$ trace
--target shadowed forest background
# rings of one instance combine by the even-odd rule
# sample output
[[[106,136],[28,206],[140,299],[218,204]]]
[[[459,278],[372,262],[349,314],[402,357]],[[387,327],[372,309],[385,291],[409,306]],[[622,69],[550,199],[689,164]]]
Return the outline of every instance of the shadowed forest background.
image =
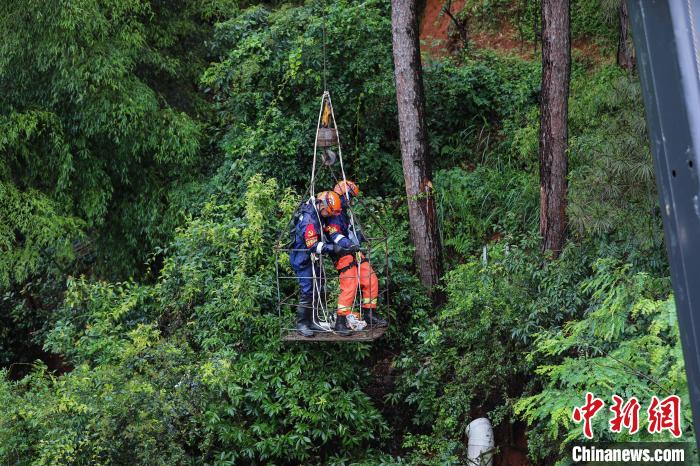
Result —
[[[613,394],[644,400],[673,393],[682,396],[684,439],[692,442],[691,416],[639,84],[630,42],[619,40],[626,23],[618,0],[571,0],[571,72],[569,106],[567,225],[565,247],[557,257],[541,252],[538,136],[541,87],[540,1],[471,0],[454,2],[429,1],[422,5],[421,30],[427,130],[445,272],[442,281],[445,303],[430,302],[414,265],[401,160],[392,46],[391,7],[389,0],[284,2],[133,0],[11,0],[0,3],[0,329],[0,463],[17,465],[96,464],[465,464],[466,425],[484,415],[494,424],[500,464],[552,464],[563,459],[570,442],[581,439],[581,426],[571,422],[571,407],[582,404],[587,390],[608,401]],[[322,76],[325,29],[328,75],[348,176],[359,184],[366,202],[390,233],[391,297],[391,327],[383,338],[371,344],[293,344],[280,342],[276,302],[274,245],[308,186]],[[633,437],[609,432],[606,415],[595,418],[597,439],[622,441]],[[646,433],[644,424],[634,440],[671,438]]]

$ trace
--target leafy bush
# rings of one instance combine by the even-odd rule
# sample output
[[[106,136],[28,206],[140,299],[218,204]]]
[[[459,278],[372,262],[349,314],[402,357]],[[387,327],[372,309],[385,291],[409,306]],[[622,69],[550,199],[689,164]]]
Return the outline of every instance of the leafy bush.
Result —
[[[163,257],[157,254],[172,239],[177,226],[200,205],[201,174],[211,170],[205,126],[212,109],[196,86],[207,59],[205,39],[211,35],[211,21],[236,11],[231,0],[192,2],[144,0],[26,2],[13,0],[0,4],[0,86],[3,90],[0,108],[0,297],[3,331],[11,336],[0,343],[0,359],[26,363],[41,354],[40,343],[47,327],[51,327],[53,310],[61,302],[67,275],[93,274],[103,279],[124,280],[158,271]]]
[[[187,464],[207,432],[202,414],[208,399],[206,392],[198,387],[192,363],[193,355],[186,347],[169,344],[159,339],[157,331],[151,326],[140,326],[126,336],[119,346],[123,351],[112,363],[91,367],[86,364],[79,365],[68,375],[57,378],[46,373],[45,368],[40,367],[20,382],[0,381],[0,397],[7,408],[0,418],[0,458],[7,464],[36,464],[43,465],[66,464]]]
[[[152,247],[170,239],[175,225],[181,218],[165,206],[170,187],[192,180],[191,174],[197,172],[202,139],[201,100],[193,90],[202,61],[201,31],[206,30],[202,10],[193,3],[120,0],[106,3],[85,1],[23,2],[12,0],[0,5],[0,31],[5,39],[0,46],[0,86],[3,90],[3,104],[0,110],[0,155],[0,183],[11,185],[26,197],[47,198],[54,204],[55,216],[81,219],[81,232],[92,234],[102,272],[122,278],[138,270]]]
[[[528,233],[537,226],[538,195],[533,177],[525,172],[508,169],[500,170],[481,166],[470,172],[455,169],[438,172],[435,179],[444,245],[453,248],[462,257],[468,256],[480,250],[483,245],[490,243],[492,239],[504,234],[516,236]]]
[[[648,143],[643,113],[634,109],[641,109],[641,93],[638,82],[633,81],[617,68],[607,66],[593,76],[581,75],[574,80],[572,93],[577,96],[571,102],[571,138],[569,151],[571,160],[569,217],[571,228],[579,234],[598,235],[612,235],[622,238],[632,246],[644,251],[661,251],[660,242],[662,237],[661,220],[658,210],[651,155]]]
[[[445,275],[449,303],[430,318],[413,322],[411,343],[394,363],[400,371],[399,384],[389,400],[405,404],[412,409],[414,426],[403,439],[411,460],[420,464],[459,464],[465,460],[464,428],[471,420],[486,415],[497,427],[523,418],[529,422],[529,451],[535,460],[548,462],[561,458],[569,441],[582,439],[581,427],[571,422],[571,410],[582,403],[586,390],[610,401],[612,394],[648,401],[652,395],[679,394],[683,400],[685,433],[690,442],[691,420],[678,331],[667,279],[654,276],[625,261],[625,249],[590,243],[568,246],[557,261],[540,262],[538,238],[516,241],[506,238],[491,248],[487,264],[471,258]],[[595,437],[605,439],[610,435],[604,422],[599,419]],[[613,440],[624,441],[624,435]]]
[[[221,135],[219,144],[226,157],[219,174],[222,186],[235,186],[238,181],[258,172],[277,177],[283,185],[305,188],[310,173],[315,129],[323,86],[325,67],[327,84],[333,99],[346,165],[353,168],[348,175],[365,185],[379,186],[385,172],[393,174],[395,182],[402,177],[394,140],[384,135],[395,134],[395,100],[393,86],[390,17],[387,3],[373,0],[359,6],[347,1],[332,2],[322,7],[312,3],[298,7],[285,7],[272,11],[262,6],[254,6],[217,26],[213,48],[220,58],[207,69],[202,80],[205,90],[216,102]],[[332,184],[331,179],[321,179],[319,183]]]
[[[531,424],[530,451],[533,457],[542,459],[550,453],[557,457],[571,441],[583,439],[581,427],[571,421],[571,408],[583,404],[583,394],[589,391],[609,403],[613,394],[627,399],[635,395],[645,407],[653,395],[677,394],[681,396],[686,437],[691,442],[693,437],[687,426],[691,423],[690,404],[673,300],[668,294],[668,279],[659,279],[644,273],[632,273],[629,265],[610,259],[603,259],[596,262],[593,275],[579,284],[587,299],[587,307],[582,319],[569,321],[562,327],[545,330],[538,335],[529,356],[529,360],[539,360],[540,364],[536,371],[544,380],[544,387],[537,393],[519,400],[514,410]],[[624,441],[631,439],[628,433],[612,434],[607,427],[608,416],[602,415],[594,418],[594,429],[597,440]],[[644,416],[640,415],[641,429],[633,440],[672,439],[646,433]]]
[[[652,292],[623,279],[616,283],[617,292],[630,297],[650,292],[660,303],[668,298],[668,283],[658,277],[666,274],[662,253],[658,218],[651,217],[656,196],[649,175],[651,167],[636,84],[611,66],[592,71],[581,68],[575,70],[571,96],[570,195],[571,241],[557,261],[543,261],[537,236],[537,109],[531,99],[532,79],[523,65],[513,78],[519,82],[494,86],[507,92],[505,109],[492,116],[498,142],[490,147],[480,165],[439,171],[435,178],[443,242],[449,252],[448,263],[454,267],[445,277],[448,305],[411,322],[412,334],[403,340],[403,353],[393,362],[400,374],[397,389],[388,399],[408,408],[415,426],[406,433],[403,444],[411,461],[420,464],[458,464],[465,461],[464,427],[477,416],[488,416],[498,427],[524,418],[532,422],[531,451],[534,459],[551,461],[560,457],[561,432],[580,432],[563,420],[587,388],[580,383],[559,397],[568,366],[561,359],[572,351],[564,338],[549,337],[546,348],[543,335],[561,335],[576,321],[583,328],[599,328],[591,311],[606,287],[600,263],[618,264],[629,276],[646,277],[657,288]],[[650,370],[640,349],[635,355],[626,342],[627,337],[645,339],[654,329],[643,324],[628,328],[629,333],[609,335],[609,348],[626,347],[616,356],[626,367],[644,373]],[[659,334],[663,357],[673,359],[671,347],[678,351],[677,340],[664,340],[674,324]],[[664,363],[652,377],[678,378],[677,368]],[[556,379],[547,371],[534,373],[536,367],[560,368]],[[478,259],[483,245],[489,247],[487,264]],[[552,402],[560,409],[549,425]],[[669,389],[685,393],[682,383]],[[581,375],[589,360],[580,359]],[[468,141],[464,140],[455,144],[455,153]],[[472,72],[468,62],[460,73]],[[630,395],[636,389],[622,384]],[[617,373],[606,379],[612,385]],[[620,304],[619,312],[630,312]]]
[[[571,0],[570,5],[570,23],[572,40],[590,40],[604,48],[609,54],[617,43],[618,33],[618,22],[617,11],[620,0]],[[518,29],[521,38],[528,41],[533,41],[537,33],[537,40],[541,42],[541,0],[520,3],[514,8],[510,5],[506,6],[512,11],[502,13],[509,14],[516,17],[515,25]]]
[[[77,368],[61,378],[51,377],[41,368],[20,382],[1,382],[0,396],[12,409],[0,420],[0,461],[15,464],[97,463],[180,464],[202,461],[212,464],[257,463],[263,461],[325,462],[340,458],[363,458],[369,441],[376,442],[387,433],[387,425],[361,387],[368,375],[361,362],[368,355],[368,346],[330,346],[328,353],[315,346],[283,346],[273,300],[274,257],[267,242],[285,225],[294,205],[289,193],[280,195],[274,180],[251,179],[244,199],[235,204],[210,204],[178,232],[159,280],[155,285],[111,284],[82,279],[71,281],[57,324],[47,337],[47,348],[64,355]]]
[[[503,156],[503,136],[508,137],[508,131],[503,131],[502,122],[520,118],[521,113],[535,104],[539,85],[539,72],[534,64],[520,59],[503,57],[485,51],[473,58],[464,57],[457,63],[449,60],[429,62],[425,65],[424,76],[426,91],[426,108],[430,150],[435,168],[447,168],[455,166],[466,168],[481,164],[501,166],[508,164],[509,158]]]
[[[458,266],[445,276],[448,304],[436,314],[432,321],[419,323],[412,329],[417,340],[415,348],[407,350],[394,364],[403,372],[395,400],[403,395],[407,404],[415,408],[414,423],[419,426],[430,426],[430,434],[409,434],[403,446],[414,449],[412,461],[422,464],[463,464],[466,460],[466,444],[463,440],[466,425],[476,417],[487,416],[497,425],[507,417],[509,400],[518,394],[519,380],[523,380],[528,364],[521,356],[523,345],[511,336],[523,314],[523,307],[529,298],[528,290],[521,285],[521,277],[504,267],[497,258],[506,252],[501,246],[494,251],[494,261],[486,266],[477,259]]]

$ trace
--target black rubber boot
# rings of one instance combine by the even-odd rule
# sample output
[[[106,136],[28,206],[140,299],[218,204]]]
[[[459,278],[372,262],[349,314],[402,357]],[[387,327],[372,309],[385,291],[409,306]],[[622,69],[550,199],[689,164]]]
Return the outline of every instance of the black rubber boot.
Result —
[[[311,313],[312,313],[312,297],[302,295],[296,309],[297,313],[297,320],[296,327],[297,333],[305,337],[313,337],[314,333],[309,326]]]
[[[374,328],[382,328],[388,326],[388,322],[377,315],[377,309],[363,309],[363,316],[367,323],[369,327]]]
[[[350,329],[347,326],[347,319],[345,315],[336,315],[336,319],[335,323],[334,332],[342,336],[349,336],[351,333]]]
[[[301,296],[299,305],[302,306],[307,313],[305,317],[306,326],[312,331],[325,331],[328,329],[325,329],[314,322],[318,322],[318,317],[317,310],[313,306],[313,296],[308,295]]]

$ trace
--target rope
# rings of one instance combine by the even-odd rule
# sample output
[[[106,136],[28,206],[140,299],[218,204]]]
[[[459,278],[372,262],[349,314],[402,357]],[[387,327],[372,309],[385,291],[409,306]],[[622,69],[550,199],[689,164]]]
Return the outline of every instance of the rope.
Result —
[[[322,26],[323,48],[323,75],[322,73],[323,89],[324,93],[328,92],[327,91],[327,57],[326,50],[327,46],[326,23],[326,3],[324,0],[323,5]]]
[[[327,311],[328,306],[325,298],[327,297],[327,291],[325,291],[325,283],[321,283],[325,280],[326,275],[325,273],[323,259],[320,254],[318,261],[319,267],[319,276],[316,275],[316,266],[312,264],[312,280],[315,291],[314,296],[314,302],[312,302],[312,318],[313,323],[320,326],[321,323],[328,324],[330,329],[330,319],[328,309]],[[323,315],[323,320],[320,320],[320,316],[318,312],[313,312],[313,311],[320,310]],[[329,331],[333,331],[331,328]],[[318,297],[317,302],[316,297]]]
[[[332,106],[330,103],[330,96],[328,91],[324,91],[321,101],[314,145],[311,180],[310,185],[310,197],[309,201],[314,207],[314,211],[321,229],[320,234],[322,243],[326,241],[322,226],[322,220],[319,212],[316,206],[315,186],[316,176],[316,167],[318,156],[318,138],[325,105],[327,99],[332,110]],[[312,274],[315,291],[314,296],[314,300],[318,296],[317,303],[312,304],[313,310],[319,310],[323,313],[324,323],[330,324],[330,318],[328,308],[328,303],[326,302],[327,294],[321,295],[322,291],[320,284],[321,280],[325,280],[323,254],[318,254],[319,272],[322,277],[316,277],[316,268],[312,266]],[[316,313],[312,312],[312,319],[315,324],[319,325],[321,321],[316,319]],[[333,329],[329,327],[329,331],[335,333]],[[335,128],[335,119],[333,122]]]
[[[341,145],[339,132],[337,126],[330,94],[326,91],[327,96],[330,107],[333,126],[335,128],[337,137],[338,155],[341,172],[344,183],[347,183],[346,173],[345,175],[342,153],[342,149]],[[346,188],[344,196],[345,195],[348,207],[348,211],[350,214],[350,219],[353,229],[355,228],[355,224],[354,217],[352,211],[349,207],[350,201],[350,197],[348,192]]]
[[[314,145],[313,157],[311,178],[310,185],[310,195],[312,200],[315,200],[315,173],[317,157],[318,145],[318,138],[319,130],[321,126],[321,120],[323,112],[325,100],[327,95],[330,95],[325,90],[321,98],[321,104],[319,112],[317,127]]]
[[[321,98],[321,102],[317,124],[316,134],[314,145],[311,179],[309,190],[310,196],[309,202],[313,204],[319,225],[323,224],[322,219],[315,203],[316,193],[315,187],[316,177],[316,166],[318,162],[318,143],[319,133],[326,103],[327,102],[330,112],[332,123],[332,127],[336,133],[339,164],[343,181],[347,184],[347,179],[344,167],[341,144],[332,102],[329,91],[325,90]],[[322,290],[318,284],[320,280],[325,280],[325,274],[321,277],[316,277],[316,269],[312,267],[314,287],[318,288],[314,294],[314,301],[318,297],[318,304],[314,303],[313,307],[323,312],[323,317],[326,322],[330,322],[328,308],[328,304],[321,294]],[[355,296],[352,307],[354,308],[358,301],[358,293],[360,305],[363,298],[361,285],[359,287],[359,281],[361,277],[361,261],[356,261],[357,265],[358,291]],[[350,205],[350,196],[346,189],[345,195],[347,202],[350,226],[356,235],[357,230],[356,221]],[[329,166],[329,170],[334,181],[338,182],[338,178]],[[323,256],[319,253],[319,259],[320,267],[323,268]],[[322,230],[321,230],[321,239],[324,243],[326,239]],[[318,323],[315,315],[313,315],[314,323]]]
[[[347,180],[344,168],[341,143],[338,128],[335,117],[330,93],[326,91],[327,96],[334,128],[335,128],[337,141],[339,163],[340,165],[342,177],[345,184],[347,187]],[[350,224],[353,230],[356,232],[354,216],[350,207],[350,198],[347,188],[344,194],[346,198],[350,220]],[[360,267],[361,265],[360,261],[357,261],[357,272],[359,296],[360,303],[362,303],[362,290],[359,284],[361,271]],[[355,306],[355,299],[353,302],[353,309]],[[357,293],[355,297],[357,299]]]

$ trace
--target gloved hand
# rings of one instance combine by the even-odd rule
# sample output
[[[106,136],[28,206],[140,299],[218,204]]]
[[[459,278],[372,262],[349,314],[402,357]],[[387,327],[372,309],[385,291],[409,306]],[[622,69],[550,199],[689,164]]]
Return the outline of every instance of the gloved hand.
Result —
[[[355,253],[359,251],[359,247],[355,245],[352,246],[348,248],[346,248],[334,243],[333,246],[332,252],[336,255],[340,255],[351,254]]]
[[[321,249],[321,253],[326,254],[336,253],[336,250],[337,244],[333,243],[322,243],[323,245]]]
[[[336,255],[341,255],[349,253],[351,251],[349,251],[338,244],[334,243],[333,246],[333,253]]]

